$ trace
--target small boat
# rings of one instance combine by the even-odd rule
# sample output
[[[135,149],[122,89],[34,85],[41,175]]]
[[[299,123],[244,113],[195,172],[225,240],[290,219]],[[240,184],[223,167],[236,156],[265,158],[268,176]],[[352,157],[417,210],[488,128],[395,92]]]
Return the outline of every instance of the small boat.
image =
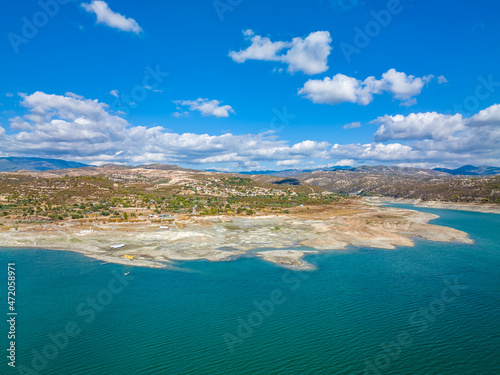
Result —
[[[169,229],[169,227],[167,226],[160,226],[159,229]]]
[[[124,273],[125,277],[127,274],[128,276],[130,272],[128,272]]]
[[[125,247],[124,246],[124,244],[118,244],[116,245],[111,245],[111,248],[116,249]]]

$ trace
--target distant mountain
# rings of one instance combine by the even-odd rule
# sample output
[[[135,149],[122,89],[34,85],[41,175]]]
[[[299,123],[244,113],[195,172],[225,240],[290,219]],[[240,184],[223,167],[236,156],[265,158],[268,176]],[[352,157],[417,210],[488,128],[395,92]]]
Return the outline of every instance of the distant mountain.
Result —
[[[433,170],[447,173],[453,175],[476,175],[480,176],[489,175],[496,175],[500,174],[500,168],[496,167],[482,166],[478,167],[470,165],[466,165],[456,169],[436,168]]]
[[[344,166],[335,166],[333,167],[321,168],[301,170],[297,169],[290,169],[278,171],[274,170],[256,171],[250,171],[238,172],[239,174],[252,175],[268,175],[278,177],[290,177],[298,175],[304,173],[308,173],[318,171],[324,171],[347,170],[352,170],[352,167]]]
[[[304,184],[319,187],[335,193],[370,196],[375,195],[398,198],[457,202],[500,203],[500,176],[475,176],[453,175],[444,172],[428,169],[376,166],[361,166],[351,170],[319,171],[297,175],[292,178]]]
[[[446,176],[445,172],[441,172],[436,170],[420,168],[408,167],[386,166],[367,166],[365,165],[350,169],[351,171],[360,173],[380,175],[401,176],[429,177],[434,176]]]
[[[297,169],[287,169],[289,170],[284,170],[278,171],[274,170],[248,171],[237,172],[238,174],[249,175],[269,175],[279,177],[287,177],[296,175],[305,172]]]
[[[29,157],[4,157],[0,159],[0,172],[11,172],[23,170],[34,171],[41,171],[74,168],[88,167],[88,165],[81,163],[56,159],[48,159]]]
[[[177,165],[170,165],[158,163],[154,163],[156,164],[152,164],[140,165],[133,167],[136,168],[140,168],[158,170],[178,171],[182,171],[199,172],[200,170],[184,168]]]
[[[255,175],[268,175],[276,177],[292,177],[306,173],[321,172],[346,172],[344,171],[356,172],[366,174],[386,175],[403,176],[446,176],[446,173],[437,170],[417,168],[407,167],[385,166],[370,166],[364,165],[359,167],[339,166],[303,170],[295,169],[291,169],[279,171],[270,170],[262,171],[257,171],[239,172],[240,174]]]

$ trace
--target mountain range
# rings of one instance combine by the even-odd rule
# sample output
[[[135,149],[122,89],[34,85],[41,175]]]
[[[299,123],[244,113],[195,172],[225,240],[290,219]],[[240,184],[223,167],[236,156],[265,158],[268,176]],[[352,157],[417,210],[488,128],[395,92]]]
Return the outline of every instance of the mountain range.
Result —
[[[385,166],[370,166],[364,165],[359,167],[339,166],[333,167],[301,170],[297,169],[290,169],[278,171],[274,170],[256,171],[249,171],[239,172],[239,174],[254,175],[268,175],[278,177],[291,177],[306,173],[321,172],[332,172],[336,171],[340,172],[345,171],[362,173],[367,174],[390,175],[399,176],[435,176],[458,175],[475,175],[479,176],[494,175],[500,174],[500,168],[484,166],[477,167],[469,165],[454,169],[438,168],[430,169],[407,167]]]
[[[454,175],[496,175],[500,174],[500,168],[496,167],[482,166],[478,167],[470,165],[466,165],[456,169],[434,168],[435,171],[443,172]]]
[[[239,172],[239,174],[252,175],[267,175],[275,177],[292,177],[306,173],[323,172],[340,172],[345,171],[369,174],[403,176],[436,176],[457,175],[476,176],[499,175],[500,171],[498,167],[466,165],[456,169],[439,168],[429,169],[405,167],[385,166],[368,166],[364,165],[359,167],[339,166],[302,170],[298,169],[276,170],[265,170],[247,171]],[[90,166],[82,163],[57,159],[49,159],[30,157],[2,157],[0,160],[0,172],[13,172],[22,170],[33,171],[41,171],[88,167]],[[147,169],[184,170],[185,168],[173,165],[153,164],[140,166]],[[131,166],[106,165],[110,168],[134,168]],[[219,171],[213,169],[208,169],[205,171],[215,172]],[[195,171],[192,168],[188,171]]]
[[[82,163],[57,159],[47,159],[31,157],[2,157],[0,160],[0,172],[13,172],[22,170],[33,171],[40,171],[87,167],[89,166]]]

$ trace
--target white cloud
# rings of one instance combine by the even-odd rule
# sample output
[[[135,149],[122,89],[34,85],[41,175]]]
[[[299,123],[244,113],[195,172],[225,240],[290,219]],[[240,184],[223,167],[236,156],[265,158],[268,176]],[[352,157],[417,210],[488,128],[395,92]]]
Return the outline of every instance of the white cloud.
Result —
[[[417,77],[390,69],[386,73],[382,74],[382,78],[378,80],[375,77],[371,76],[362,81],[342,74],[338,74],[332,77],[326,77],[322,80],[308,80],[299,91],[299,95],[303,95],[314,103],[335,105],[346,102],[355,103],[362,105],[367,105],[373,101],[373,95],[387,92],[391,94],[394,99],[401,101],[401,105],[412,105],[416,103],[416,99],[414,97],[419,95],[424,85],[430,81],[433,77],[432,75]]]
[[[271,41],[269,37],[256,36],[252,30],[244,30],[245,39],[250,41],[251,45],[247,48],[238,52],[232,51],[228,54],[235,62],[242,63],[248,60],[273,61],[288,64],[288,73],[302,72],[310,75],[325,72],[328,68],[327,61],[332,48],[330,44],[332,40],[328,31],[319,31],[310,33],[307,37],[303,38],[298,37],[286,42],[280,41]]]
[[[276,54],[287,46],[287,42],[273,42],[267,37],[262,37],[254,34],[252,30],[246,30],[242,33],[245,35],[245,39],[249,39],[251,41],[251,45],[247,49],[238,51],[240,52],[231,51],[229,55],[235,62],[242,63],[248,60],[279,61],[281,60]]]
[[[10,124],[10,128],[13,130],[31,130],[33,129],[31,125],[29,123],[19,116],[16,116],[16,117],[9,119]]]
[[[183,112],[179,111],[178,112],[174,112],[172,115],[177,118],[184,117],[185,117],[189,116],[190,112],[186,111]],[[180,109],[179,107],[178,109]]]
[[[229,117],[229,113],[235,114],[235,112],[230,105],[222,105],[221,106],[222,102],[217,100],[212,100],[200,98],[196,100],[183,100],[175,101],[173,102],[179,106],[189,106],[189,111],[199,111],[204,116]],[[174,117],[181,117],[185,112],[178,112],[174,113]]]
[[[496,104],[469,118],[464,118],[460,115],[447,115],[436,113],[416,113],[405,116],[381,116],[373,122],[379,125],[372,142],[349,144],[331,144],[326,141],[305,140],[292,144],[270,132],[259,134],[228,134],[217,135],[186,133],[179,134],[160,126],[149,127],[132,125],[122,118],[111,113],[107,104],[88,99],[80,99],[78,95],[50,95],[39,91],[30,95],[22,94],[21,105],[27,110],[24,115],[11,117],[9,133],[0,127],[0,154],[60,158],[85,162],[93,164],[110,163],[133,164],[155,162],[205,167],[209,164],[233,170],[267,167],[316,164],[320,161],[328,165],[388,164],[411,165],[437,165],[455,167],[466,164],[487,165],[500,165],[500,104]]]
[[[279,166],[293,166],[297,165],[301,163],[301,160],[297,159],[291,159],[287,160],[283,160],[277,161],[276,165]]]
[[[466,129],[462,115],[458,114],[454,115],[445,115],[434,112],[426,113],[413,113],[405,117],[401,115],[391,116],[386,115],[375,120],[372,122],[381,124],[374,136],[376,141],[403,140],[421,140],[426,139],[445,140],[457,132]]]
[[[299,91],[299,95],[305,95],[310,100],[315,103],[322,104],[329,104],[334,105],[346,102],[356,103],[358,101],[358,97],[356,93],[360,86],[359,81],[354,78],[349,77],[342,74],[338,74],[331,78],[327,77],[322,80],[310,80],[306,82],[303,88]]]
[[[5,95],[8,97],[12,97],[15,95],[12,93],[6,93]]]
[[[495,104],[481,111],[470,119],[469,124],[473,126],[500,126],[500,104]]]
[[[108,93],[111,95],[117,98],[119,98],[119,91],[117,90],[112,90]]]
[[[96,14],[97,18],[97,23],[101,23],[113,28],[128,32],[132,32],[138,34],[142,32],[142,29],[134,19],[126,17],[118,13],[116,13],[111,10],[106,2],[98,0],[93,0],[90,4],[82,3],[81,5],[87,12]]]
[[[416,113],[405,116],[382,116],[373,122],[381,124],[375,135],[375,140],[383,142],[398,140],[411,141],[407,144],[411,146],[414,154],[411,158],[411,162],[425,162],[447,164],[453,163],[457,166],[463,164],[500,165],[500,105],[496,104],[469,118],[463,118],[462,114],[449,115],[434,113]]]
[[[345,129],[347,129],[358,128],[362,126],[360,122],[354,122],[347,124],[342,127]]]
[[[12,118],[12,123],[23,124],[22,128],[12,129],[13,133],[2,138],[0,142],[0,150],[18,155],[21,149],[25,155],[71,159],[96,164],[111,162],[116,163],[140,163],[157,162],[189,165],[212,164],[227,164],[237,168],[250,168],[259,167],[262,161],[273,163],[282,160],[301,160],[305,162],[314,158],[328,158],[329,143],[306,140],[290,145],[272,133],[235,135],[230,133],[219,135],[185,133],[179,134],[158,126],[154,127],[134,126],[122,118],[110,113],[107,105],[96,100],[80,99],[71,96],[46,94],[41,91],[30,95],[24,95],[21,103],[28,111],[23,117]]]
[[[236,152],[232,152],[234,153],[229,153],[211,156],[205,158],[197,159],[197,162],[202,163],[213,163],[234,162],[245,162],[247,158],[238,155]]]
[[[65,95],[66,96],[71,97],[76,99],[80,99],[80,100],[84,99],[84,97],[80,95],[70,92],[66,92]]]
[[[439,84],[441,84],[448,83],[448,82],[447,78],[443,75],[441,75],[437,77],[438,83]]]
[[[420,162],[422,163],[416,162],[408,162],[410,163],[402,162],[404,163],[399,163],[395,164],[396,166],[401,167],[419,168],[424,169],[429,169],[440,168],[444,167],[443,165],[438,163],[432,162]]]
[[[346,157],[355,160],[368,160],[385,161],[383,162],[391,161],[408,160],[417,157],[418,155],[412,148],[411,146],[405,145],[399,143],[383,144],[384,143],[372,142],[374,143],[362,144],[350,144],[344,145],[336,144],[332,147],[331,152],[332,155],[338,157]]]
[[[434,78],[433,74],[421,77],[416,77],[412,75],[409,76],[402,72],[398,72],[394,69],[391,69],[383,74],[380,83],[382,90],[390,92],[394,98],[403,101],[413,101],[415,96],[420,95],[422,89],[424,85]]]
[[[338,166],[347,166],[352,167],[356,165],[357,164],[355,160],[351,159],[342,159],[335,163],[330,164],[328,165],[329,167]]]

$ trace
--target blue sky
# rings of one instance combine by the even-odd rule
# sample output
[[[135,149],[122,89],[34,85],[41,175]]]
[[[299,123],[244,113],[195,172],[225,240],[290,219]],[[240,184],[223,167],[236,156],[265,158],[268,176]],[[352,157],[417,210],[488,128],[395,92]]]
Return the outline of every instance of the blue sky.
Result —
[[[499,165],[500,133],[500,45],[499,2],[491,0],[480,0],[473,5],[464,1],[369,1],[345,0],[275,1],[245,0],[147,1],[29,1],[4,3],[1,23],[0,156],[31,156],[60,158],[98,164],[109,162],[131,164],[158,162],[225,170],[308,168],[329,165],[391,164],[427,167],[444,166],[452,167],[466,164]]]

